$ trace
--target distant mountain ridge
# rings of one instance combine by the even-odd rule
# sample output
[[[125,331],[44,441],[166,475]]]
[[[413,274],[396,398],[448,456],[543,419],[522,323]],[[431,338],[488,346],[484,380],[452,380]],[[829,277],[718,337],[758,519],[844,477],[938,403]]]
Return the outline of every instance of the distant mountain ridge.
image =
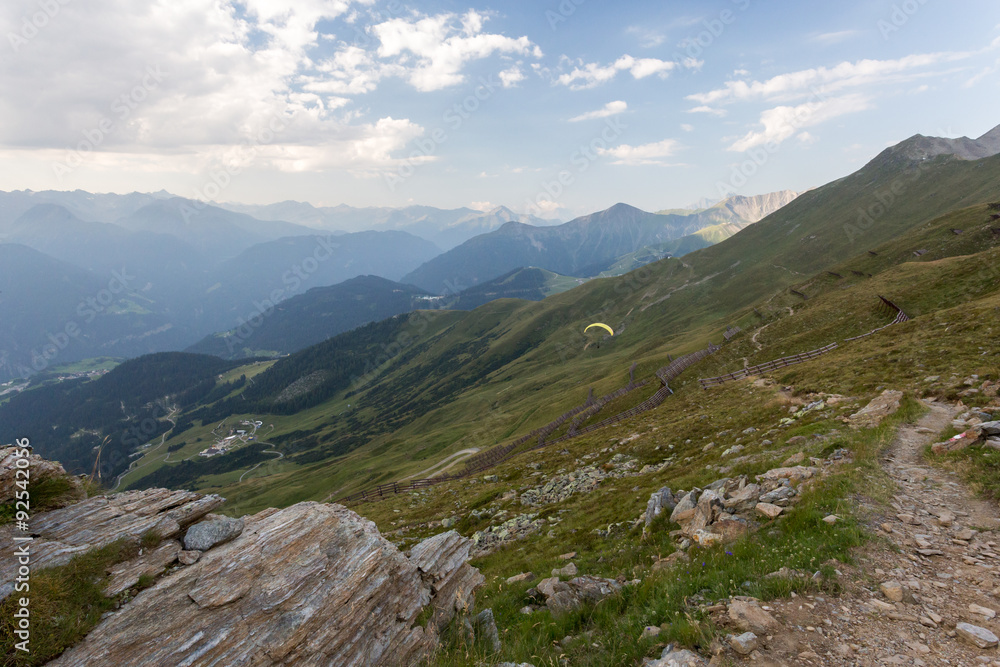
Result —
[[[511,221],[493,232],[476,237],[437,257],[401,279],[435,293],[452,293],[495,278],[519,267],[535,266],[564,275],[586,277],[603,272],[619,258],[651,246],[656,246],[692,235],[707,227],[732,224],[728,232],[720,227],[715,236],[727,237],[795,199],[797,193],[784,191],[754,197],[734,196],[707,209],[676,212],[652,213],[621,203],[603,211],[579,217],[561,225],[542,228]],[[721,238],[693,240],[683,246],[688,250],[698,249]]]
[[[228,210],[248,214],[263,220],[283,220],[337,233],[367,230],[396,230],[405,231],[426,239],[447,250],[477,235],[495,230],[505,223],[513,221],[539,226],[558,224],[559,221],[546,220],[527,214],[519,214],[504,206],[497,206],[488,211],[480,211],[465,207],[454,209],[442,209],[426,206],[411,206],[400,208],[378,207],[357,208],[345,205],[329,207],[316,207],[305,202],[285,201],[267,205],[224,203],[218,205]]]

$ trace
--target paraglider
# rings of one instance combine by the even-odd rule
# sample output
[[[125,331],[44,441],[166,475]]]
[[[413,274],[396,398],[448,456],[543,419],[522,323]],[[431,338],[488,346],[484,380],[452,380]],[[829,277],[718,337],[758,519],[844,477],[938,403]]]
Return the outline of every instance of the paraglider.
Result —
[[[598,322],[588,325],[584,330],[584,334],[588,330],[593,327],[599,327],[605,329],[609,334],[613,336],[614,332],[612,328],[606,324]]]

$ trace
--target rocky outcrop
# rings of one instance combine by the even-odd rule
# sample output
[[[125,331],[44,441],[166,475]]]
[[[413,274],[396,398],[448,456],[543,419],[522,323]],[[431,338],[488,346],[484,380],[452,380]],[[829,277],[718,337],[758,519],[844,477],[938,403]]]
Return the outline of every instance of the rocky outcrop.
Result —
[[[31,544],[33,572],[43,568],[61,565],[69,562],[73,556],[104,546],[122,538],[138,540],[149,532],[160,539],[179,538],[184,529],[223,503],[224,499],[216,495],[206,495],[185,491],[172,491],[164,489],[153,489],[141,491],[131,491],[111,496],[99,496],[56,510],[34,515],[29,522],[31,534],[35,536]],[[6,598],[12,590],[17,564],[14,554],[15,544],[13,540],[14,523],[0,527],[0,599]]]
[[[424,581],[430,588],[433,598],[433,609],[432,622],[440,632],[452,619],[457,612],[469,612],[474,604],[474,591],[484,583],[485,579],[479,571],[467,563],[473,543],[455,531],[450,531],[427,539],[413,547],[409,554],[410,561],[421,572]]]
[[[46,460],[34,453],[27,457],[28,478],[33,486],[44,480],[56,478],[65,478],[70,485],[70,489],[56,506],[62,506],[80,500],[85,497],[82,486],[77,478],[68,475],[60,463]],[[17,479],[24,479],[23,474],[20,478],[16,471],[22,468],[17,465],[17,460],[23,457],[17,455],[26,448],[11,446],[0,447],[0,503],[7,503],[12,502],[16,499],[15,492],[20,489],[16,486]]]
[[[85,640],[50,663],[55,667],[113,664],[143,666],[210,665],[416,665],[436,646],[438,621],[474,604],[473,590],[484,581],[481,574],[465,562],[472,543],[453,532],[435,536],[413,547],[408,558],[380,535],[374,524],[342,506],[307,502],[247,517],[241,535],[204,553],[195,564],[177,569],[102,622]],[[428,604],[434,605],[434,621],[425,628],[415,621]]]

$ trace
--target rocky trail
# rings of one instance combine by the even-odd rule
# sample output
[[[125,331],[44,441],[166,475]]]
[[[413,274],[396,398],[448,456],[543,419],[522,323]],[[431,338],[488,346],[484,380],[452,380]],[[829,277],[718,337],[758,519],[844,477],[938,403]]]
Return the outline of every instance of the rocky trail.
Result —
[[[1000,667],[996,636],[1000,631],[1000,512],[994,504],[975,498],[955,475],[926,464],[923,451],[952,420],[957,410],[949,404],[927,402],[930,411],[915,426],[903,426],[880,463],[897,488],[888,508],[863,502],[873,531],[885,537],[868,545],[852,567],[840,565],[842,592],[839,596],[808,595],[773,601],[762,608],[777,620],[760,648],[745,659],[758,665],[827,665],[831,666],[936,665]]]

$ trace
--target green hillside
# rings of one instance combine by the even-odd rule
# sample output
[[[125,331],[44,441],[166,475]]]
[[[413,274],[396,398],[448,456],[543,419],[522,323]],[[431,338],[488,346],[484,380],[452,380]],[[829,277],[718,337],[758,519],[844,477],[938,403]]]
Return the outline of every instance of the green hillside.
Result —
[[[941,157],[921,163],[894,164],[878,158],[855,174],[808,193],[772,215],[719,244],[677,259],[660,261],[618,278],[598,279],[536,303],[500,299],[468,313],[422,311],[398,317],[363,334],[346,334],[277,362],[237,397],[186,413],[194,427],[167,445],[187,443],[180,454],[191,455],[205,445],[192,443],[222,420],[253,416],[274,427],[269,438],[286,456],[263,465],[239,484],[237,472],[201,478],[198,485],[224,493],[237,513],[305,499],[321,499],[419,472],[446,455],[460,450],[489,447],[540,426],[586,399],[590,387],[600,396],[626,384],[629,365],[637,363],[636,377],[648,377],[672,356],[702,348],[732,323],[747,329],[759,322],[753,306],[767,318],[806,303],[789,288],[810,296],[863,279],[845,268],[858,261],[858,273],[875,274],[875,265],[861,271],[870,259],[892,265],[916,257],[901,248],[928,244],[921,235],[938,235],[938,253],[963,253],[987,238],[970,225],[973,218],[987,219],[983,208],[955,212],[955,220],[933,220],[952,208],[1000,198],[1000,160],[993,158],[971,162]],[[124,485],[141,483],[141,476],[163,465],[154,451]],[[617,330],[613,339],[581,332],[592,321],[604,321]],[[857,209],[869,209],[874,222],[860,230]],[[898,193],[889,207],[873,207],[893,187]],[[859,307],[868,312],[873,297],[866,293]],[[779,356],[812,348],[769,350]],[[962,226],[969,229],[959,236],[943,229]],[[838,279],[825,273],[827,268],[852,278]],[[860,317],[855,327],[860,334],[868,322]]]

